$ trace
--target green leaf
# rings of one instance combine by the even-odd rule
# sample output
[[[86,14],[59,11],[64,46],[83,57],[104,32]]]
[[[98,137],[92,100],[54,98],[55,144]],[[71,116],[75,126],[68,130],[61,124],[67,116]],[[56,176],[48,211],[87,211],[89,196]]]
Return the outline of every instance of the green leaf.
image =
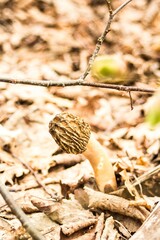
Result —
[[[153,127],[160,123],[160,103],[159,105],[153,106],[154,107],[150,109],[146,117],[146,121]]]
[[[116,55],[103,55],[96,58],[93,64],[91,71],[92,77],[101,82],[112,83],[119,83],[126,82],[128,75],[126,64],[122,59],[121,56],[114,54]]]

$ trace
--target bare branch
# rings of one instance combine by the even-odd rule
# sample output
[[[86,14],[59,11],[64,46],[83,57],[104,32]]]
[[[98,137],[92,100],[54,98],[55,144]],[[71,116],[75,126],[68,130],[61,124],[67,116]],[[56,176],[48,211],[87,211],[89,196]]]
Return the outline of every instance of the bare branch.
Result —
[[[160,165],[159,165],[155,167],[145,173],[136,179],[132,184],[133,187],[141,186],[139,185],[146,181],[152,178],[152,177],[160,172]],[[127,189],[126,185],[122,186],[117,190],[111,193],[114,195],[118,195],[121,196],[123,192],[123,191]]]
[[[112,15],[113,17],[123,9],[126,5],[132,1],[133,0],[128,0],[126,1],[115,10]]]
[[[2,196],[12,211],[17,217],[19,219],[23,226],[26,230],[32,237],[35,240],[44,240],[44,237],[37,231],[35,227],[31,222],[31,221],[22,210],[17,204],[14,200],[10,193],[9,192],[4,184],[0,180],[0,192]]]
[[[110,15],[112,15],[113,11],[112,9],[111,2],[110,0],[106,0],[107,5],[109,12]]]
[[[54,195],[51,189],[47,188],[45,184],[40,180],[37,174],[27,162],[25,162],[18,157],[16,156],[12,153],[11,152],[12,157],[16,159],[26,168],[31,172],[39,186],[42,187],[45,192],[49,195],[50,195],[51,198],[55,200],[58,200],[58,196],[57,198],[56,193]]]
[[[158,202],[158,203],[146,220],[144,223],[138,230],[130,239],[131,240],[137,240],[137,239],[141,240],[146,239],[144,240],[156,239],[158,240],[160,235],[160,202]]]
[[[101,88],[112,89],[120,91],[135,92],[144,92],[148,93],[153,94],[156,90],[152,88],[142,88],[131,86],[120,85],[112,84],[97,83],[89,82],[83,82],[78,80],[64,81],[43,80],[29,80],[19,79],[4,78],[0,78],[0,82],[4,82],[14,84],[19,84],[32,85],[36,86],[49,87],[53,86],[58,87],[77,86],[84,86]]]
[[[106,36],[110,30],[111,22],[112,24],[113,19],[117,13],[121,11],[128,3],[132,1],[133,0],[128,0],[126,1],[113,12],[111,4],[112,3],[108,0],[106,0],[109,13],[109,17],[108,18],[107,23],[103,32],[99,38],[98,37],[97,43],[94,50],[92,55],[89,60],[89,64],[88,64],[87,68],[84,73],[80,76],[79,81],[84,81],[87,76],[88,75],[90,71],[94,61],[97,56],[104,41]]]
[[[107,4],[109,12],[109,19],[108,17],[107,23],[103,32],[99,38],[98,37],[97,43],[94,50],[92,55],[89,60],[89,63],[85,72],[81,75],[79,79],[80,81],[84,81],[87,76],[88,75],[90,71],[94,61],[98,54],[100,50],[101,46],[102,45],[107,34],[109,32],[110,26],[112,22],[113,17],[112,16],[112,11],[111,6],[108,0],[107,3]]]
[[[128,92],[134,91],[138,91],[152,93],[156,90],[150,89],[144,89],[131,87],[127,87],[122,85],[121,86],[108,84],[89,83],[82,83],[85,79],[89,73],[93,64],[94,61],[98,54],[107,34],[110,30],[110,27],[114,17],[117,13],[125,7],[128,3],[132,1],[133,0],[128,0],[125,2],[114,11],[113,12],[110,0],[106,0],[107,5],[109,13],[109,15],[107,23],[103,32],[99,38],[98,37],[97,43],[94,50],[92,55],[89,60],[89,62],[87,68],[84,73],[80,76],[78,80],[74,81],[61,82],[49,81],[50,80],[44,81],[34,81],[30,80],[26,81],[27,80],[22,80],[8,79],[0,78],[0,82],[5,82],[19,84],[25,84],[41,86],[47,87],[52,86],[58,86],[56,87],[63,86],[74,86],[79,85],[95,87],[106,88],[118,90],[123,91],[130,91]]]

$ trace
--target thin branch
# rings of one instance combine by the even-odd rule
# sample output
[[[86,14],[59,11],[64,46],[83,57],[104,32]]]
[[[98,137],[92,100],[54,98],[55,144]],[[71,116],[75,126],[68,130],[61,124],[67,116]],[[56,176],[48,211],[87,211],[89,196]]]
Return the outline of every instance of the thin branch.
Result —
[[[132,96],[130,91],[129,90],[129,94],[130,102],[131,110],[133,110],[133,101]]]
[[[44,240],[43,234],[42,236],[38,231],[37,231],[35,227],[31,222],[31,221],[22,210],[17,204],[14,200],[12,196],[9,192],[4,184],[0,180],[0,192],[5,201],[8,205],[12,211],[20,221],[21,222],[23,226],[26,230],[31,236],[34,240]]]
[[[84,187],[84,190],[88,197],[88,206],[90,209],[99,210],[105,211],[108,210],[111,212],[113,212],[121,214],[125,216],[128,216],[133,218],[138,219],[142,222],[148,217],[149,213],[149,212],[145,207],[138,205],[140,206],[134,206],[130,204],[132,202],[131,201],[121,197],[96,191],[93,190],[93,189],[86,187]]]
[[[126,1],[115,10],[112,15],[113,17],[123,9],[126,5],[132,1],[133,0],[128,0]]]
[[[36,172],[31,168],[29,164],[25,162],[18,157],[16,156],[12,153],[11,152],[12,157],[18,160],[23,166],[29,170],[34,177],[39,186],[43,188],[43,189],[52,199],[57,200],[58,200],[58,196],[57,198],[56,193],[54,195],[51,190],[52,189],[47,188],[45,184],[40,180]]]
[[[111,2],[110,0],[106,0],[107,5],[108,9],[110,15],[112,15],[113,12]]]
[[[77,86],[84,86],[102,88],[109,89],[113,89],[118,91],[137,92],[143,92],[151,94],[153,94],[156,90],[152,88],[142,88],[138,87],[121,85],[111,84],[98,83],[88,82],[83,82],[78,80],[64,81],[43,80],[26,80],[22,79],[4,78],[0,78],[0,82],[2,82],[14,84],[21,84],[38,86],[47,87],[52,87],[50,86],[58,87]]]
[[[146,181],[152,178],[152,177],[160,172],[160,165],[157,166],[151,169],[139,177],[133,182],[133,186],[137,186],[145,181]]]
[[[89,63],[86,70],[85,71],[80,77],[78,80],[80,81],[84,81],[87,76],[88,75],[90,71],[94,61],[97,56],[104,41],[107,34],[109,33],[111,24],[113,20],[113,19],[117,13],[119,13],[128,3],[132,1],[133,0],[128,0],[126,1],[114,11],[112,9],[111,2],[108,0],[106,0],[107,5],[109,13],[109,17],[108,18],[107,23],[104,30],[99,38],[98,37],[97,43],[94,50],[92,55],[89,60]]]
[[[136,179],[132,184],[133,187],[137,187],[138,186],[144,182],[152,178],[152,177],[160,172],[160,165],[159,165],[155,167],[145,173]],[[124,190],[127,189],[127,185],[126,187],[125,185],[121,187],[117,190],[113,192],[112,193],[112,194],[119,195],[121,196]]]
[[[94,50],[92,55],[89,60],[89,62],[87,68],[84,73],[80,76],[79,80],[82,81],[84,81],[87,76],[88,75],[90,71],[94,61],[98,54],[100,50],[101,46],[102,45],[107,34],[109,32],[110,26],[112,22],[113,17],[112,16],[111,4],[107,0],[107,4],[109,12],[109,19],[108,17],[107,23],[104,30],[99,38],[98,37],[97,43]]]
[[[108,0],[106,0],[109,13],[109,15],[107,23],[103,32],[99,38],[98,37],[97,43],[94,50],[92,55],[89,60],[89,62],[87,68],[83,74],[81,75],[77,81],[60,82],[50,81],[31,81],[20,80],[10,79],[6,79],[0,78],[0,82],[5,82],[19,84],[25,84],[41,86],[47,87],[52,86],[58,86],[56,87],[63,86],[74,86],[79,85],[104,88],[114,89],[122,91],[138,91],[152,93],[155,91],[151,89],[141,89],[130,87],[121,86],[106,84],[86,83],[82,83],[90,72],[92,66],[94,61],[97,56],[104,41],[107,34],[110,30],[111,22],[112,24],[113,19],[117,13],[121,11],[128,3],[132,1],[133,0],[128,0],[126,1],[114,11],[112,9],[111,2]]]
[[[156,240],[160,239],[160,206],[160,202],[158,202],[158,203],[151,213],[140,228],[137,231],[130,239],[131,240],[146,240],[155,239]]]

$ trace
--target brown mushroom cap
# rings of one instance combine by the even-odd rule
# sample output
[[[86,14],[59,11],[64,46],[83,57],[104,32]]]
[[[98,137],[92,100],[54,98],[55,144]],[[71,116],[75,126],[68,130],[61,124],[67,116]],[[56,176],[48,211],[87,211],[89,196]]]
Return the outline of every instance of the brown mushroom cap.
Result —
[[[86,149],[88,142],[89,141],[91,132],[90,125],[87,123],[81,118],[73,115],[69,113],[63,112],[64,113],[57,114],[49,124],[49,131],[52,136],[61,149],[68,153],[78,154],[83,153]]]

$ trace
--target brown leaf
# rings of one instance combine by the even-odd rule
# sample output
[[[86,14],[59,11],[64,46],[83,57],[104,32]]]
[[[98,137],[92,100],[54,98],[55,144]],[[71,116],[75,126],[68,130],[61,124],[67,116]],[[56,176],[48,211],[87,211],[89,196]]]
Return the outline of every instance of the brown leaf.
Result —
[[[12,185],[13,185],[14,181],[13,182],[14,178],[19,178],[23,176],[24,176],[29,173],[29,170],[24,168],[21,164],[16,163],[16,165],[14,166],[6,166],[5,171],[0,175],[2,180],[4,183],[8,183]]]
[[[96,221],[96,219],[83,219],[76,221],[78,220],[73,219],[73,221],[69,223],[63,224],[61,228],[62,228],[63,235],[64,234],[68,236],[69,236],[78,231],[82,229],[90,226],[95,225]]]
[[[95,240],[101,240],[101,236],[103,231],[104,225],[104,213],[102,212],[100,216],[99,215],[98,219],[95,231],[96,236]]]
[[[88,210],[84,210],[81,205],[77,201],[73,199],[69,200],[64,199],[63,198],[62,203],[58,202],[52,203],[52,202],[35,197],[31,196],[31,200],[32,204],[36,206],[40,211],[42,211],[47,214],[48,217],[54,221],[60,223],[58,224],[62,224],[62,230],[65,235],[70,235],[79,230],[89,226],[94,225],[97,221],[93,214]]]
[[[114,221],[113,217],[108,217],[110,218],[107,218],[105,222],[105,226],[101,237],[101,240],[106,240],[104,239],[113,240],[119,240],[120,235],[119,234],[117,230],[115,229],[114,225]]]

